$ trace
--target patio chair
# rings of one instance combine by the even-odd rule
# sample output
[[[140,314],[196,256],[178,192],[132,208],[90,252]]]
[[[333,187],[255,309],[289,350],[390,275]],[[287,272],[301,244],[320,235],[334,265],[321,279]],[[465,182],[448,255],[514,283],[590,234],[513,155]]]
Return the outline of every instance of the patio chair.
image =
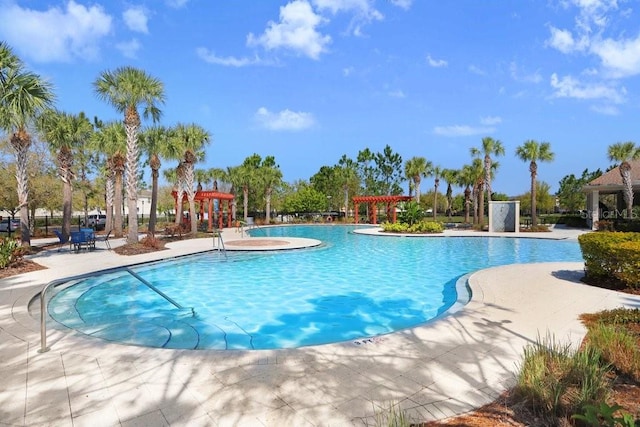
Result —
[[[63,238],[62,232],[56,229],[53,230],[53,231],[56,236],[59,240],[59,243],[63,244],[67,242],[68,241],[68,237],[66,240]],[[62,249],[62,245],[59,249],[58,247],[58,252]],[[70,247],[71,249],[71,246]]]
[[[111,248],[109,240],[110,235],[112,231],[113,230],[109,230],[104,237],[102,241],[104,241],[106,247],[110,252]]]

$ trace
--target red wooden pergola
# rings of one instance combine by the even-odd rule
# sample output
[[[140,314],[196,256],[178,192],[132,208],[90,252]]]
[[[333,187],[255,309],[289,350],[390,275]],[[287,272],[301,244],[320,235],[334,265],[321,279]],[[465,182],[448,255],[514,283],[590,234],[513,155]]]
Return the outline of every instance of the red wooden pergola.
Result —
[[[409,201],[413,199],[413,196],[391,195],[386,196],[357,196],[353,197],[354,207],[356,215],[355,216],[355,222],[357,225],[359,221],[358,208],[360,203],[368,203],[368,208],[370,223],[377,224],[377,205],[384,202],[386,206],[387,217],[391,217],[394,224],[397,220],[397,214],[396,209],[399,202]]]
[[[223,217],[225,212],[227,215],[227,227],[232,227],[232,216],[231,205],[235,197],[233,194],[220,192],[213,190],[198,190],[195,195],[195,202],[199,205],[200,223],[204,223],[204,214],[205,204],[207,205],[208,211],[208,231],[213,231],[213,216],[214,200],[218,200],[218,208],[216,213],[218,220],[218,228],[223,228]],[[175,211],[178,212],[178,196],[176,191],[172,192],[175,203]],[[181,203],[183,204],[188,201],[186,193],[183,193]],[[189,215],[193,215],[191,211]]]

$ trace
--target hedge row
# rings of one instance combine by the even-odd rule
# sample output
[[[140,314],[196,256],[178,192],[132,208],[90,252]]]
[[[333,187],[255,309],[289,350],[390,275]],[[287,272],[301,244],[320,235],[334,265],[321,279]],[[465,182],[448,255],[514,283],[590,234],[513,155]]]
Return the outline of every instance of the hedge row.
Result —
[[[615,278],[632,288],[640,289],[640,233],[626,232],[595,232],[583,234],[578,238],[585,264],[585,274],[588,279]]]
[[[390,223],[386,222],[381,225],[384,232],[421,234],[442,233],[444,230],[444,226],[442,223],[438,222],[422,220],[410,226],[408,224],[399,222],[397,223]]]

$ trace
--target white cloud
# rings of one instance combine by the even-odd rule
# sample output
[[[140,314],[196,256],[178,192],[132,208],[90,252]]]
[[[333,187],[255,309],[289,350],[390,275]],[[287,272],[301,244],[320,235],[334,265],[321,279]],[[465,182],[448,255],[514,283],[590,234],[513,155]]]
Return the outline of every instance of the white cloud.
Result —
[[[550,80],[550,84],[555,90],[553,96],[559,98],[572,98],[585,100],[596,99],[603,99],[615,103],[621,103],[625,102],[626,92],[624,88],[619,89],[615,87],[601,83],[588,84],[582,83],[570,76],[566,76],[559,78],[556,73],[553,73]]]
[[[286,109],[277,113],[271,112],[264,107],[260,107],[255,115],[256,119],[260,122],[262,126],[270,130],[283,131],[297,131],[307,129],[311,127],[316,123],[311,113],[299,112],[294,112]]]
[[[566,54],[578,51],[584,51],[589,42],[587,37],[582,37],[577,40],[575,40],[572,33],[568,30],[562,30],[551,26],[550,29],[551,34],[549,39],[548,39],[546,44]]]
[[[137,58],[137,52],[140,50],[141,46],[140,42],[135,38],[127,42],[123,42],[116,44],[116,47],[125,57],[134,59]]]
[[[328,11],[333,14],[344,12],[352,12],[354,15],[350,22],[348,32],[358,36],[362,35],[362,27],[374,21],[380,21],[384,19],[383,14],[373,7],[374,0],[312,0],[314,6],[320,11]]]
[[[165,3],[170,7],[178,9],[179,8],[183,7],[187,4],[189,0],[165,0]]]
[[[247,44],[251,46],[261,46],[268,50],[286,49],[316,60],[327,50],[327,46],[331,41],[331,37],[320,33],[316,29],[325,21],[322,17],[314,13],[309,3],[305,0],[295,0],[280,8],[280,22],[270,21],[264,33],[258,37],[250,33],[247,38]]]
[[[509,67],[511,75],[514,80],[518,82],[531,83],[540,83],[543,79],[539,72],[535,72],[530,74],[528,74],[521,72],[518,66],[515,62],[511,62]]]
[[[600,59],[604,68],[614,77],[626,77],[640,74],[640,36],[634,39],[617,40],[607,39],[599,41],[593,44],[591,49]]]
[[[640,74],[640,35],[633,37],[620,37],[616,38],[604,37],[604,33],[608,27],[614,27],[614,18],[629,19],[629,9],[618,11],[618,0],[570,0],[561,4],[566,8],[573,6],[579,8],[574,33],[569,30],[563,30],[550,26],[550,36],[546,44],[565,54],[580,52],[590,55],[595,55],[600,61],[607,77],[612,78],[622,78]],[[614,15],[615,11],[619,15]]]
[[[602,105],[598,106],[591,106],[590,109],[595,112],[600,114],[614,116],[612,115],[617,115],[619,114],[619,110],[615,106],[609,105]]]
[[[391,0],[391,3],[395,6],[399,7],[403,9],[408,10],[411,6],[413,2],[413,0]]]
[[[197,55],[203,60],[208,63],[226,66],[237,67],[241,67],[255,65],[263,65],[267,64],[258,57],[254,57],[253,59],[245,57],[241,58],[237,58],[232,56],[224,57],[219,57],[214,53],[205,48],[201,47],[196,49]]]
[[[501,123],[502,122],[502,118],[498,116],[488,116],[480,119],[481,124],[488,126],[496,125]]]
[[[405,98],[406,96],[402,90],[397,90],[388,92],[389,97],[398,98]]]
[[[427,60],[430,66],[433,67],[444,67],[448,66],[448,62],[446,60],[438,59],[434,59],[429,55],[427,55]]]
[[[451,137],[468,136],[483,135],[491,133],[496,130],[492,127],[475,127],[467,125],[453,125],[451,126],[438,126],[434,128],[434,133],[441,136]]]
[[[353,67],[347,67],[342,70],[343,71],[343,75],[346,77],[350,76],[355,70]]]
[[[148,34],[148,18],[147,13],[144,8],[140,7],[133,7],[126,9],[123,13],[123,19],[128,28],[133,31],[138,32],[145,34]]]
[[[89,60],[96,59],[99,54],[100,40],[111,32],[112,17],[105,12],[101,6],[95,5],[88,7],[69,0],[64,8],[52,7],[44,11],[25,8],[13,3],[4,3],[0,9],[0,38],[4,39],[22,55],[39,62],[71,61],[74,57]]]
[[[474,65],[470,65],[468,68],[468,70],[472,73],[479,75],[484,76],[487,74],[485,71],[478,67]]]

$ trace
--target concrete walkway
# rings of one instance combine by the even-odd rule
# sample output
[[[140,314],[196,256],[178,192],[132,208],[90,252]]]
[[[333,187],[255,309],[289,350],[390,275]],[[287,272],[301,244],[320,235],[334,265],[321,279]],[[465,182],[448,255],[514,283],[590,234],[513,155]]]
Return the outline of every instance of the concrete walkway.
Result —
[[[29,304],[46,283],[54,279],[100,269],[182,255],[213,248],[211,238],[171,243],[169,250],[125,258],[107,250],[100,242],[95,252],[77,254],[54,250],[43,251],[32,258],[49,269],[0,280],[0,425],[119,426],[203,425],[208,426],[323,426],[375,425],[375,414],[397,404],[415,421],[438,419],[462,413],[489,402],[512,384],[524,346],[549,333],[561,341],[578,344],[586,332],[578,320],[578,314],[626,305],[640,308],[640,298],[584,285],[580,281],[583,263],[553,263],[505,266],[476,272],[468,280],[474,297],[462,310],[422,326],[372,339],[287,350],[241,351],[197,351],[154,349],[113,344],[69,331],[49,331],[50,352],[40,353],[39,317],[29,313]],[[576,239],[576,231],[555,230],[551,233],[520,234],[524,237]],[[225,244],[247,238],[230,229],[224,232]],[[278,242],[273,248],[291,244]],[[262,251],[270,246],[257,244]],[[123,243],[114,239],[112,246]],[[304,247],[310,242],[296,242]]]

